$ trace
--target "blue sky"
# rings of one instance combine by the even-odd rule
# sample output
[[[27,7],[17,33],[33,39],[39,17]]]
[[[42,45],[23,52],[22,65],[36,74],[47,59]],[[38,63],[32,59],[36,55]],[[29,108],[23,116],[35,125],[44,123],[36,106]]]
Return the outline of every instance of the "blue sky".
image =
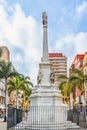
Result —
[[[38,65],[40,61],[42,54],[42,11],[46,11],[48,18],[48,34],[49,52],[61,52],[68,57],[68,60],[69,66],[73,60],[73,59],[77,53],[85,53],[87,50],[87,0],[54,0],[4,0],[0,0],[0,45],[4,45],[8,47],[10,51],[11,56],[11,60],[15,67],[18,71],[19,73],[23,73],[25,75],[29,75],[32,81],[36,84],[36,79],[38,72]]]

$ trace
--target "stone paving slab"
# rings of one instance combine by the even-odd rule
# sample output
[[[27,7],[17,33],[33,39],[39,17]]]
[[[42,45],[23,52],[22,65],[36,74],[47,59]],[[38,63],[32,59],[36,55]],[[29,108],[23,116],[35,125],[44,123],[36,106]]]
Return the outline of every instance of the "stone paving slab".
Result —
[[[0,121],[0,130],[7,130],[7,122]]]

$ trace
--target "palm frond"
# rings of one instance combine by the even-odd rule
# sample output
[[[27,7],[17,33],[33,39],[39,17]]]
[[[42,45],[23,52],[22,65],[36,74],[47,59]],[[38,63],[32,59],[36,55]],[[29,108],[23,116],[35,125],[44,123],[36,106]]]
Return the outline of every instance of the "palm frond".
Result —
[[[79,79],[77,76],[70,76],[69,81],[70,83]]]
[[[3,71],[0,70],[0,79],[3,79],[4,78]]]
[[[62,90],[64,86],[64,84],[67,82],[64,81],[60,83],[58,87],[61,91]]]
[[[59,75],[58,78],[59,79],[68,79],[67,76],[63,75]]]
[[[81,70],[75,69],[72,71],[72,75],[84,76],[83,75],[83,74]]]

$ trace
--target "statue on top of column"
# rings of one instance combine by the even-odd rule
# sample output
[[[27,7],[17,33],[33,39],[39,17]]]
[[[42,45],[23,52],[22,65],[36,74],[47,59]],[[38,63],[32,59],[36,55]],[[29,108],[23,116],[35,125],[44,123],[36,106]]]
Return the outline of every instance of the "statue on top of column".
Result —
[[[46,12],[43,12],[42,14],[42,18],[43,28],[44,26],[47,27],[47,17]]]

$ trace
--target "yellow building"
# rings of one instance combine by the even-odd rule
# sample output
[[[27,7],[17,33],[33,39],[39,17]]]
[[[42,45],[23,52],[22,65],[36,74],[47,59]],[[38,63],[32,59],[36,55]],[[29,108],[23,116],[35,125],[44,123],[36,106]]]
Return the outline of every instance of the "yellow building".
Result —
[[[87,52],[85,52],[83,60],[83,72],[86,76],[87,74]],[[85,85],[85,98],[87,101],[87,82],[83,84]]]

